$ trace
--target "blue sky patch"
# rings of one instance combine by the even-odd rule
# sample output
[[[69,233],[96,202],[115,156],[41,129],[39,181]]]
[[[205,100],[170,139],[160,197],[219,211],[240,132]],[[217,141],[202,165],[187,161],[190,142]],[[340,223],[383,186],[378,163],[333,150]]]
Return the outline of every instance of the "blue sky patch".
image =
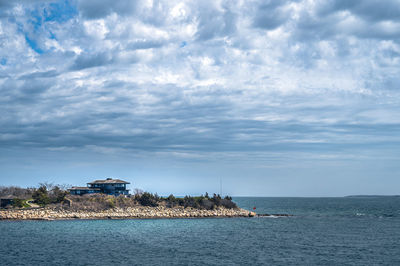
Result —
[[[36,41],[30,38],[29,38],[27,34],[25,34],[25,39],[28,44],[33,50],[39,54],[42,54],[44,52],[39,46]]]
[[[73,1],[65,0],[66,1],[61,1],[54,3],[49,4],[43,11],[44,21],[54,21],[60,23],[62,23],[74,17],[78,14],[76,7],[73,3]]]

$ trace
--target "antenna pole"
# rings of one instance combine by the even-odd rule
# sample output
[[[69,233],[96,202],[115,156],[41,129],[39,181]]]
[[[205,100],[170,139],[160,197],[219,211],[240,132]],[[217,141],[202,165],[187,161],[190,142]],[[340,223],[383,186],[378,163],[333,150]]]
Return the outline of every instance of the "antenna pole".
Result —
[[[222,179],[220,176],[220,195],[222,198]]]

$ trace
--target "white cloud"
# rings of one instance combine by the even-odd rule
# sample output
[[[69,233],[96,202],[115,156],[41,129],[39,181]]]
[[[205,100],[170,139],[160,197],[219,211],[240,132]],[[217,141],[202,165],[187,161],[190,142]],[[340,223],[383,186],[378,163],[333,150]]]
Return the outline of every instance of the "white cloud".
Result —
[[[65,20],[46,18],[41,8],[53,8],[45,3],[24,5],[7,5],[6,16],[0,17],[0,56],[1,112],[10,116],[1,119],[1,139],[7,139],[19,130],[23,131],[27,144],[65,147],[69,144],[82,147],[88,146],[106,150],[112,146],[151,151],[168,147],[197,150],[207,146],[211,149],[240,151],[243,146],[264,149],[258,143],[279,143],[279,135],[285,135],[282,145],[290,143],[315,143],[326,144],[324,130],[315,130],[315,124],[326,126],[328,131],[354,124],[375,125],[378,129],[371,134],[370,139],[378,139],[386,124],[398,124],[400,72],[399,20],[393,15],[367,8],[367,4],[337,5],[320,1],[244,1],[234,2],[226,1],[194,3],[190,1],[139,1],[135,6],[129,1],[104,1],[79,1]],[[302,131],[292,136],[285,124],[303,125]],[[75,132],[74,137],[63,139],[60,132]],[[335,131],[329,140],[341,139],[341,131]],[[354,135],[359,134],[359,128],[352,128]],[[47,132],[48,138],[41,137],[40,132]],[[308,132],[316,136],[309,139]]]

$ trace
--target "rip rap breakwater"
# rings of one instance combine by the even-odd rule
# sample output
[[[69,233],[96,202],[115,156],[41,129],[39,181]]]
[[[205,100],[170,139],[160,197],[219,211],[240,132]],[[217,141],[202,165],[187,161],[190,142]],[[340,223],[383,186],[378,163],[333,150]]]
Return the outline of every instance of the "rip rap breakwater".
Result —
[[[217,217],[252,217],[256,216],[256,213],[238,208],[234,209],[220,208],[213,210],[203,210],[191,208],[176,207],[172,208],[160,207],[131,207],[123,209],[117,208],[99,211],[79,210],[75,211],[63,209],[47,208],[43,208],[23,210],[0,210],[0,220],[52,220],[75,219],[140,219],[163,218],[194,218]]]

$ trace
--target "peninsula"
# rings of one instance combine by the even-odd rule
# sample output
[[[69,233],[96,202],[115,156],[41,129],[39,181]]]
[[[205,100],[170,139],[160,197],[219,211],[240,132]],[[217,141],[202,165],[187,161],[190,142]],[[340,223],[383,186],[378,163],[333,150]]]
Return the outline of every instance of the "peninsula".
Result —
[[[180,198],[173,196],[163,197],[136,189],[134,194],[130,194],[126,188],[128,182],[111,178],[103,180],[98,180],[88,183],[88,187],[75,187],[67,188],[60,186],[48,184],[42,184],[37,188],[0,187],[0,220],[48,220],[71,219],[139,219],[162,218],[193,218],[216,217],[254,217],[255,213],[238,207],[229,196],[223,198],[219,195],[210,196],[206,193],[197,197],[187,196]]]

